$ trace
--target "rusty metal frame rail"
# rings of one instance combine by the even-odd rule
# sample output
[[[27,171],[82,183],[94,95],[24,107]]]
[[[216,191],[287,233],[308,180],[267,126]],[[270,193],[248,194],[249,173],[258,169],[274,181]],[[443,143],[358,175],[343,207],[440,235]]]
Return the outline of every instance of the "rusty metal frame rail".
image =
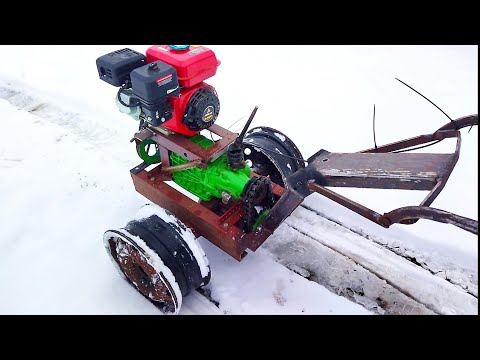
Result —
[[[395,223],[412,224],[420,219],[424,219],[451,224],[478,235],[478,221],[464,217],[442,210],[429,207],[443,189],[458,160],[461,146],[461,135],[459,130],[469,126],[478,125],[478,115],[470,115],[456,120],[445,125],[433,133],[412,138],[351,154],[331,153],[322,149],[308,160],[309,165],[304,169],[300,170],[288,178],[289,191],[296,192],[302,199],[313,192],[317,192],[364,217],[384,227],[388,227]],[[396,209],[382,215],[325,187],[348,187],[386,189],[429,190],[429,193],[419,206],[411,206]],[[457,138],[454,154],[438,154],[399,153],[395,151],[404,150],[424,144],[440,141],[447,138]]]
[[[240,262],[246,255],[246,249],[256,251],[273,232],[280,223],[272,228],[261,226],[251,233],[245,233],[238,223],[245,214],[243,203],[232,203],[232,207],[226,211],[217,212],[216,205],[220,205],[221,210],[225,210],[220,199],[214,199],[208,202],[196,202],[180,192],[163,180],[162,169],[160,164],[148,171],[148,164],[144,163],[137,166],[130,171],[136,191],[154,203],[172,212],[177,218],[190,227],[196,236],[203,236],[232,257]],[[283,187],[273,184],[272,190],[276,199],[281,199],[287,193]],[[277,209],[281,207],[274,205]],[[294,208],[287,215],[292,212]]]

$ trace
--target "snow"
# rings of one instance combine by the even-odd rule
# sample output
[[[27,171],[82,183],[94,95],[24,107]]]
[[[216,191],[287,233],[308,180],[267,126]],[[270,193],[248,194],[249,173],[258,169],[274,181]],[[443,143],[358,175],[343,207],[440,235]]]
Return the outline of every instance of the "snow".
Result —
[[[212,297],[220,302],[220,309],[228,314],[334,314],[370,314],[367,310],[359,306],[353,309],[351,301],[333,294],[323,287],[298,275],[265,256],[257,253],[250,254],[240,263],[220,253],[218,249],[206,241],[201,243],[208,255],[221,256],[223,260],[216,269],[212,269],[212,282],[207,287],[212,289]],[[217,286],[218,282],[226,286]]]
[[[306,207],[339,224],[346,224],[347,228],[356,233],[366,236],[371,240],[390,249],[396,253],[412,258],[424,268],[439,276],[448,277],[450,281],[459,285],[474,295],[478,297],[478,256],[477,245],[467,240],[475,241],[475,237],[451,225],[429,222],[430,226],[443,228],[447,234],[451,236],[448,240],[441,238],[433,239],[426,237],[421,237],[413,232],[409,231],[409,226],[395,225],[388,229],[380,227],[359,215],[346,212],[344,208],[330,200],[313,193],[303,202]]]
[[[284,222],[289,226],[315,238],[320,242],[348,257],[395,286],[407,294],[412,294],[412,298],[424,304],[435,312],[447,314],[467,314],[478,313],[478,302],[476,298],[469,295],[460,289],[438,277],[432,277],[428,272],[399,256],[392,256],[390,251],[370,241],[361,238],[355,234],[343,229],[337,230],[340,225],[329,222],[315,213],[300,207]],[[443,298],[448,297],[448,303],[444,303]],[[421,288],[417,284],[422,284]]]
[[[351,237],[355,235],[340,227],[323,227],[324,232],[332,237],[332,243],[328,244],[319,241],[296,230],[285,222],[258,251],[269,256],[276,261],[297,273],[325,287],[331,291],[358,303],[375,313],[382,314],[436,314],[424,305],[398,290],[395,283],[391,284],[352,259],[338,252],[338,245],[342,244],[344,235]],[[389,268],[390,279],[402,273],[395,268]],[[362,242],[366,240],[357,236],[356,241]],[[327,247],[333,243],[336,249]],[[414,294],[419,292],[416,288]]]
[[[282,142],[285,142],[285,136],[276,132],[274,132],[274,135],[279,138]]]
[[[94,59],[106,53],[127,46],[143,53],[147,47],[138,45],[74,46],[2,46],[0,50],[0,130],[3,135],[0,147],[0,314],[159,314],[158,310],[119,277],[103,248],[102,235],[107,229],[121,229],[147,201],[134,191],[129,171],[140,162],[129,139],[139,124],[117,110],[115,103],[116,89],[98,79]],[[394,79],[398,77],[427,96],[454,118],[478,112],[478,48],[471,46],[298,46],[291,52],[280,46],[210,46],[222,62],[215,77],[206,81],[217,88],[222,106],[217,124],[226,127],[259,104],[259,109],[252,126],[268,126],[288,135],[307,159],[322,148],[335,152],[353,152],[373,147],[371,128],[372,108],[376,103],[376,136],[378,145],[434,131],[449,121],[438,110]],[[348,235],[348,246],[339,247],[343,239],[337,227],[315,218],[305,221],[303,207],[287,221],[324,243],[310,244],[315,249],[329,245],[341,251],[344,267],[332,272],[332,280],[344,279],[348,266],[356,267],[349,258],[361,261],[382,278],[400,282],[399,270],[387,261],[382,262],[383,247],[414,258],[422,265],[413,268],[400,259],[400,268],[417,276],[404,285],[421,304],[426,303],[437,313],[473,313],[478,292],[478,237],[453,226],[426,221],[384,229],[318,195],[312,195],[304,201],[306,206],[368,238],[359,243],[354,235]],[[198,240],[206,255],[212,271],[212,280],[207,287],[218,308],[199,293],[184,298],[180,314],[371,314],[376,307],[356,293],[347,299],[319,280],[311,281],[296,273],[308,274],[296,268],[294,253],[281,253],[279,243],[298,244],[296,232],[285,225],[257,251],[238,263],[204,239]],[[458,163],[447,184],[432,206],[478,220],[478,127],[469,132],[462,130],[462,149]],[[340,193],[381,213],[406,205],[419,205],[426,192],[355,189],[334,189]],[[296,75],[290,84],[305,89],[301,94],[284,92],[282,72],[295,63]],[[452,152],[455,144],[448,140],[428,150],[436,152]],[[331,269],[318,262],[312,268],[327,274]],[[276,255],[289,257],[291,272]],[[74,54],[67,63],[57,61],[66,53]],[[328,249],[329,258],[340,259],[337,251]],[[362,248],[379,250],[377,259]],[[373,276],[363,267],[364,279]],[[257,78],[257,85],[244,80]],[[283,104],[294,106],[293,112]],[[204,257],[195,252],[197,260]]]

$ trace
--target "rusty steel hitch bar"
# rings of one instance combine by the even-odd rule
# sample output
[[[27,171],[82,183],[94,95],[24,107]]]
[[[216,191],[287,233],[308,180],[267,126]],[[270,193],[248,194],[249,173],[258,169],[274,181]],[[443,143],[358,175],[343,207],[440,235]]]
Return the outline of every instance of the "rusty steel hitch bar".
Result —
[[[331,153],[325,150],[321,150],[308,159],[308,166],[289,176],[287,180],[289,194],[279,200],[286,202],[283,212],[288,212],[293,204],[298,204],[311,193],[316,192],[332,200],[366,218],[386,228],[396,223],[413,224],[420,219],[424,219],[451,224],[474,234],[478,234],[478,221],[464,217],[442,210],[429,207],[444,187],[458,160],[461,146],[461,138],[460,129],[478,124],[478,113],[452,121],[431,134],[423,135],[355,153]],[[413,190],[429,190],[429,193],[419,206],[411,206],[399,208],[382,215],[331,190],[326,187],[342,187]],[[441,141],[447,138],[457,138],[455,152],[451,154],[411,153],[400,152],[419,145]]]

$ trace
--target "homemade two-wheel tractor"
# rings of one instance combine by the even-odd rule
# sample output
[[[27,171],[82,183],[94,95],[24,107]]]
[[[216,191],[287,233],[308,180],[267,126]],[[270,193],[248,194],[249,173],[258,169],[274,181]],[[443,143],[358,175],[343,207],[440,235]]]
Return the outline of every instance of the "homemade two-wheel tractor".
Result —
[[[132,139],[143,162],[130,171],[136,190],[157,205],[146,205],[123,229],[107,231],[104,235],[104,245],[113,263],[125,279],[165,313],[178,313],[184,296],[209,282],[211,273],[207,257],[195,238],[202,236],[240,262],[249,250],[255,251],[302,202],[310,193],[317,192],[384,227],[397,223],[412,224],[421,218],[448,223],[478,234],[478,222],[441,210],[429,207],[443,188],[458,159],[460,147],[460,128],[478,124],[478,115],[468,116],[451,122],[433,133],[352,154],[332,153],[321,150],[306,161],[292,141],[280,131],[265,126],[248,129],[256,113],[256,107],[239,135],[215,124],[220,110],[220,103],[215,89],[203,81],[214,75],[220,63],[212,51],[204,46],[174,45],[151,46],[144,55],[129,49],[119,50],[96,59],[100,79],[119,88],[116,100],[119,110],[141,122]],[[334,192],[326,187],[355,187],[384,189],[429,190],[429,194],[419,206],[401,208],[382,215]],[[415,146],[453,137],[458,139],[454,154],[423,154],[398,152]],[[171,186],[172,181],[199,200],[194,200]],[[208,138],[203,132],[211,132]]]

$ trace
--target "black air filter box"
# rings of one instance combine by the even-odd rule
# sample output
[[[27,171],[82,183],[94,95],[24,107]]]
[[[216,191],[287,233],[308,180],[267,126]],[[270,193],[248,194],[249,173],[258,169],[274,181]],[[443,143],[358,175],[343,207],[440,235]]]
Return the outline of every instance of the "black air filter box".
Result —
[[[180,91],[177,74],[175,68],[161,61],[155,61],[147,65],[137,68],[131,72],[132,89],[135,96],[142,100],[145,104],[152,104],[162,100],[165,100],[168,96],[176,94]]]
[[[130,80],[130,73],[135,69],[146,64],[147,63],[146,56],[131,49],[126,48],[124,49],[118,50],[100,57],[96,60],[97,68],[100,79],[116,87],[120,87],[128,80]]]

